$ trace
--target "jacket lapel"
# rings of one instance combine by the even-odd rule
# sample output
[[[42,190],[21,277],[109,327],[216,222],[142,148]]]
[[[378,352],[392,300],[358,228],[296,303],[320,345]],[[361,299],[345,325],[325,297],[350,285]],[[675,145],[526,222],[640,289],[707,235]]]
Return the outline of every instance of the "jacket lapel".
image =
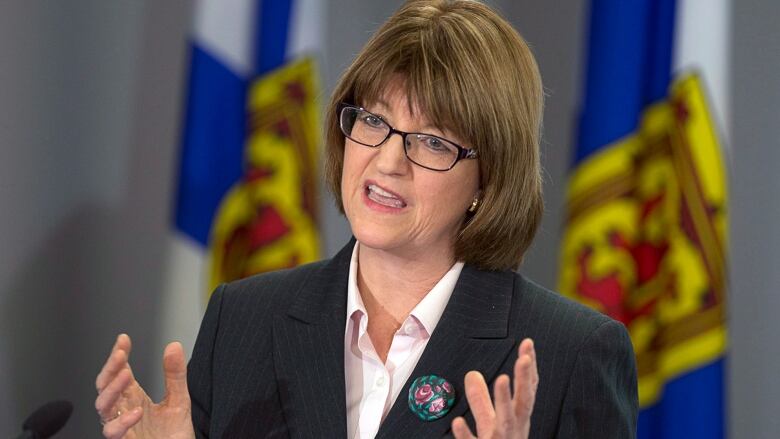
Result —
[[[464,375],[471,370],[481,371],[488,383],[493,380],[499,368],[518,341],[507,338],[513,290],[514,274],[508,271],[500,272],[480,271],[466,264],[449,302],[422,356],[379,430],[376,438],[421,437],[440,437],[449,430],[452,419],[465,413],[468,409],[464,387]],[[438,420],[427,422],[420,419],[409,410],[407,398],[410,385],[419,376],[434,374],[449,380],[456,390],[456,402],[448,414]]]
[[[346,297],[350,259],[354,242],[354,238],[330,261],[313,274],[297,293],[286,315],[277,316],[274,322],[274,363],[285,419],[291,437],[346,437],[345,381],[344,376],[344,338],[346,307]]]

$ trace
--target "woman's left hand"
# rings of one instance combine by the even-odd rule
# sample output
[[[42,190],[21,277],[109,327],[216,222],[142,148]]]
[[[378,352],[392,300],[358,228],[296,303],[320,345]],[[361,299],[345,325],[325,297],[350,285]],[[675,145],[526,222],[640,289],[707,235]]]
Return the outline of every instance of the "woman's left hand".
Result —
[[[477,437],[483,439],[514,438],[528,438],[530,427],[530,421],[539,379],[536,364],[536,356],[532,340],[524,339],[518,348],[518,357],[514,366],[514,397],[510,389],[510,378],[505,374],[498,377],[494,384],[494,394],[495,404],[492,403],[485,378],[479,372],[471,371],[465,376],[465,393],[477,426],[477,436],[473,435],[463,417],[455,418],[452,423],[452,431],[456,439],[471,439]]]

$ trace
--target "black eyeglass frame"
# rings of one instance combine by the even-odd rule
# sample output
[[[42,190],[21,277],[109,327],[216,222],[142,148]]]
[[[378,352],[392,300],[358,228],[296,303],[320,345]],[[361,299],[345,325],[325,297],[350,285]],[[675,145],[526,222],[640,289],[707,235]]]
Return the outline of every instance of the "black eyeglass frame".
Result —
[[[416,132],[406,132],[396,129],[382,117],[371,112],[362,107],[355,105],[342,102],[337,107],[339,119],[339,126],[344,136],[357,143],[368,147],[375,148],[379,147],[387,141],[393,134],[397,134],[401,136],[404,147],[404,152],[407,159],[416,165],[429,170],[440,172],[445,172],[450,170],[460,161],[464,159],[477,159],[477,151],[474,149],[466,148],[446,138],[426,133]],[[440,139],[456,147],[459,152],[452,164],[447,169],[437,169],[426,166],[419,163],[410,158],[406,146],[406,137],[409,135],[422,135]],[[353,109],[365,112],[381,120],[389,128],[389,132],[382,141],[374,145],[361,142],[353,138],[347,133],[343,124],[343,112],[347,109]]]

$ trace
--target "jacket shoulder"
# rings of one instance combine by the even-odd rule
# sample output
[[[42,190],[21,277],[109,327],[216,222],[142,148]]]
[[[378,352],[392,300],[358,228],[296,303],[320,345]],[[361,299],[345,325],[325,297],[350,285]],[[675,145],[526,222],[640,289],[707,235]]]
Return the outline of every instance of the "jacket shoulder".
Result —
[[[322,260],[293,268],[258,274],[224,284],[218,288],[223,296],[222,301],[224,306],[250,306],[254,304],[262,304],[265,309],[272,312],[288,305],[306,283],[327,264],[330,260]]]
[[[572,367],[581,354],[587,354],[605,342],[613,354],[633,353],[633,347],[627,329],[623,324],[600,312],[544,287],[519,274],[515,274],[515,283],[512,314],[513,320],[510,324],[510,331],[519,339],[527,337],[533,338],[538,352],[543,351],[547,357],[559,366],[565,364],[566,369]],[[570,373],[560,370],[566,374]]]
[[[623,324],[595,310],[537,284],[516,273],[513,305],[515,336],[519,338],[529,337],[533,339],[537,356],[540,385],[532,419],[532,437],[634,437],[636,424],[637,396],[636,369],[632,344],[627,330]]]
[[[534,316],[534,320],[538,321],[540,325],[557,332],[574,336],[578,335],[589,334],[605,324],[618,322],[606,315],[538,284],[519,273],[515,273],[514,283],[515,287],[515,311],[521,315]]]

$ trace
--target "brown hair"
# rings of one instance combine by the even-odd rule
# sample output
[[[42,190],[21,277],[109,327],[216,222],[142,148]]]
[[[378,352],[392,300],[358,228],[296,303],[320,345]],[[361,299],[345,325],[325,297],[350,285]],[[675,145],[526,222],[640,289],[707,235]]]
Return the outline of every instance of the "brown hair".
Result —
[[[344,155],[344,137],[339,128],[337,106],[341,101],[365,106],[381,97],[392,77],[401,76],[409,99],[438,127],[447,129],[464,141],[464,146],[475,148],[479,156],[481,200],[476,213],[468,215],[455,243],[455,258],[488,270],[510,269],[519,265],[536,232],[543,210],[539,148],[543,101],[543,91],[537,64],[528,46],[511,25],[488,7],[473,0],[411,0],[406,3],[375,33],[340,79],[325,113],[325,178],[343,214],[340,188]]]

